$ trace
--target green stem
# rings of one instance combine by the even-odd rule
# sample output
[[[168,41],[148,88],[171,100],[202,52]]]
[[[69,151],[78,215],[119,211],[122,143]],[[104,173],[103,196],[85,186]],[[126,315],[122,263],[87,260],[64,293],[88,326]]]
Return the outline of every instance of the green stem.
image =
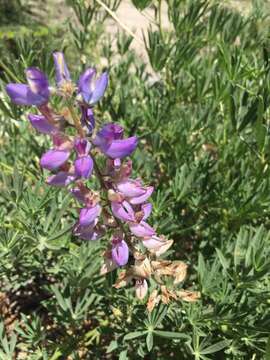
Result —
[[[162,39],[163,40],[164,40],[162,28],[162,8],[161,3],[162,5],[162,0],[159,0],[158,3],[158,25],[160,33],[160,35]]]
[[[72,106],[73,105],[68,105],[68,109],[69,109],[71,115],[74,122],[74,124],[81,137],[85,137],[85,134],[80,122],[80,121],[75,112]]]

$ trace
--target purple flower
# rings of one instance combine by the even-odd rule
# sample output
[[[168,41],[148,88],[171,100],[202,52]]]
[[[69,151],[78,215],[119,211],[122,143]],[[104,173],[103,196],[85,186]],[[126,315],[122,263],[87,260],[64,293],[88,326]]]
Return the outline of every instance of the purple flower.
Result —
[[[134,137],[136,136],[125,139],[112,141],[111,144],[101,149],[104,154],[113,159],[120,158],[120,159],[124,157],[128,156],[136,149],[138,141],[137,137]]]
[[[76,175],[75,177],[74,175],[64,171],[60,171],[60,172],[47,178],[46,182],[50,185],[53,186],[60,187],[64,187],[68,185],[76,179]]]
[[[29,113],[28,118],[32,125],[38,132],[46,134],[50,134],[53,132],[57,131],[58,129],[47,120],[45,116],[41,115],[30,114]]]
[[[124,130],[119,124],[113,123],[109,123],[104,125],[102,129],[98,132],[93,142],[95,145],[100,147],[105,146],[110,143],[114,140],[122,139]]]
[[[42,156],[40,160],[40,163],[41,167],[51,171],[57,169],[65,163],[68,159],[70,155],[70,152],[68,151],[54,149],[48,151],[44,154]]]
[[[93,68],[88,68],[80,77],[78,83],[78,91],[81,95],[86,103],[92,106],[99,101],[102,96],[103,98],[103,96],[108,84],[108,75],[105,71],[99,78],[96,79],[96,70]]]
[[[9,96],[14,103],[18,105],[26,105],[30,106],[33,105],[40,106],[48,102],[50,94],[49,89],[49,85],[48,80],[44,73],[38,69],[34,68],[28,68],[26,71],[26,76],[28,85],[25,84],[11,83],[6,86],[6,91]]]
[[[88,108],[84,106],[82,106],[81,109],[82,114],[81,118],[81,122],[82,126],[87,128],[88,134],[91,134],[95,127],[95,119],[93,111],[91,108]]]
[[[75,169],[75,173],[77,177],[82,178],[88,179],[92,173],[94,164],[93,163],[93,159],[89,156],[83,156],[78,158],[77,158],[74,163]]]
[[[94,206],[81,209],[79,219],[79,224],[84,227],[91,225],[100,214],[101,212],[101,208],[99,204],[97,204]]]
[[[141,219],[145,220],[149,217],[152,211],[152,204],[150,203],[145,203],[147,204],[143,204],[141,207],[142,212],[143,210],[143,218]]]
[[[80,139],[76,139],[74,147],[78,155],[77,159],[76,159],[74,164],[75,168],[75,173],[78,177],[85,178],[85,179],[89,178],[92,173],[94,164],[92,158],[88,154],[90,150],[90,144],[86,139],[78,138]]]
[[[114,216],[119,219],[125,221],[135,221],[135,214],[133,209],[127,201],[123,201],[122,203],[114,202],[111,203],[111,208]]]
[[[57,169],[66,163],[70,155],[70,152],[73,146],[73,144],[70,140],[65,134],[58,132],[53,134],[52,136],[54,144],[54,149],[52,149],[43,154],[40,160],[40,163],[41,167],[52,171]]]
[[[135,150],[138,141],[136,137],[131,137],[123,140],[123,129],[120,125],[112,123],[108,124],[104,125],[102,129],[98,132],[93,142],[97,146],[98,146],[103,153],[109,157],[113,159],[120,159],[131,154]]]
[[[128,263],[129,255],[129,251],[127,243],[121,238],[114,236],[113,240],[112,241],[112,246],[111,255],[114,262],[119,266],[123,266],[127,264]]]
[[[137,197],[142,195],[146,193],[146,189],[142,187],[141,182],[138,180],[127,179],[118,183],[117,182],[117,187],[118,191],[119,191],[127,197]]]
[[[87,198],[87,194],[88,196],[89,191],[86,187],[80,188],[82,187],[77,187],[70,190],[71,194],[80,202],[86,204]]]
[[[144,238],[145,237],[150,237],[154,235],[155,235],[155,230],[149,225],[146,222],[142,221],[140,223],[130,222],[129,225],[130,230],[135,236]]]
[[[61,52],[54,52],[53,55],[54,62],[56,75],[56,79],[57,87],[61,87],[65,82],[70,82],[71,80],[70,74],[64,58],[64,54]]]
[[[134,197],[130,197],[129,200],[129,201],[132,205],[136,205],[141,204],[147,201],[147,200],[151,195],[154,189],[152,186],[151,186],[144,188],[146,189],[145,193],[139,196]]]
[[[131,154],[135,150],[138,141],[136,137],[131,137],[126,139],[122,139],[123,135],[123,129],[120,125],[111,123],[113,124],[107,124],[98,132],[96,137],[93,142],[97,146],[98,146],[103,153],[109,157],[113,159],[120,159]]]
[[[76,224],[73,231],[74,235],[84,240],[98,240],[102,235],[102,234],[95,226],[96,224],[95,220],[94,222],[89,225],[90,226],[85,227],[78,224]]]
[[[79,157],[80,156],[84,156],[88,154],[90,150],[91,146],[87,139],[82,138],[78,138],[75,140],[74,147]]]

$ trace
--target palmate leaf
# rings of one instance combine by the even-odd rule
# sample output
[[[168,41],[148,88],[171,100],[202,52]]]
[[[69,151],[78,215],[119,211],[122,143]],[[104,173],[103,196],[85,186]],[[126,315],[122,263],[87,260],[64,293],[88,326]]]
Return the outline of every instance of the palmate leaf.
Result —
[[[17,337],[15,333],[13,332],[9,338],[6,335],[4,330],[4,326],[3,322],[0,322],[0,355],[1,359],[6,360],[11,360],[14,358],[16,351],[15,353],[15,349],[17,341]]]

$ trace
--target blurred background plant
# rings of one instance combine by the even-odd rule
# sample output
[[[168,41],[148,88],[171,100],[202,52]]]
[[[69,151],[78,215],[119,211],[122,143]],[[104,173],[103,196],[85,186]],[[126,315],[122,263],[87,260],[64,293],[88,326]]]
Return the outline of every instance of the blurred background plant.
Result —
[[[270,279],[270,181],[269,154],[270,150],[269,85],[270,58],[269,5],[267,1],[242,1],[179,0],[87,1],[80,0],[16,1],[0,0],[0,116],[1,148],[0,159],[1,177],[0,210],[1,226],[0,249],[0,359],[205,359],[268,359],[270,355]],[[4,91],[5,83],[12,81],[24,81],[24,69],[29,66],[38,66],[53,78],[51,54],[55,49],[64,51],[75,77],[87,65],[96,65],[99,70],[108,69],[110,74],[109,88],[104,99],[98,106],[98,122],[118,121],[129,134],[137,134],[140,138],[139,148],[133,156],[135,171],[157,188],[153,198],[153,224],[175,241],[171,255],[189,263],[187,287],[201,292],[201,300],[195,303],[175,303],[157,308],[149,315],[131,289],[113,290],[114,274],[102,278],[99,273],[103,242],[82,242],[72,237],[70,230],[76,219],[75,204],[68,194],[44,185],[38,159],[48,146],[47,140],[37,134],[30,128],[22,109],[11,104]],[[126,20],[112,18],[125,5],[142,15],[148,25],[141,36],[139,24],[134,38],[123,26]]]

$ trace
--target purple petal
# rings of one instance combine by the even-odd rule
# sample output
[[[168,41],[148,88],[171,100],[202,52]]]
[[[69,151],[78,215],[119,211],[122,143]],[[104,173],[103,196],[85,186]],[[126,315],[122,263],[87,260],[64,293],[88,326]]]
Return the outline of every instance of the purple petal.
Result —
[[[89,132],[92,133],[92,132],[95,127],[95,119],[93,111],[91,108],[87,108],[83,106],[84,107],[81,107],[82,114],[81,119],[82,126],[86,126]]]
[[[122,139],[124,130],[119,124],[113,123],[109,123],[104,125],[102,129],[98,132],[93,142],[96,146],[102,147],[106,147],[110,145],[113,140],[117,140]]]
[[[93,161],[91,157],[89,156],[84,156],[76,159],[74,163],[75,169],[75,173],[78,177],[85,178],[85,179],[89,178],[92,173],[93,169]]]
[[[127,243],[123,240],[122,240],[114,244],[113,244],[111,253],[113,261],[119,266],[123,266],[127,264],[128,263],[129,255],[129,251]]]
[[[143,221],[139,222],[141,223],[129,223],[129,227],[131,232],[136,236],[141,237],[149,237],[154,235],[155,234],[155,230],[149,225]]]
[[[63,132],[59,132],[59,131],[52,134],[52,138],[54,146],[55,149],[64,151],[68,151],[72,150],[74,146],[74,142],[65,134]]]
[[[60,87],[63,83],[67,81],[71,81],[71,79],[69,71],[64,58],[64,54],[61,52],[54,52],[53,55],[55,69],[56,75],[56,82],[58,87]]]
[[[46,118],[45,116],[41,115],[30,114],[29,113],[28,118],[32,125],[38,132],[46,134],[49,134],[55,131],[57,131],[57,128],[50,123]]]
[[[121,159],[117,158],[113,160],[113,165],[114,169],[118,169],[116,170],[120,169],[121,165]]]
[[[117,184],[117,189],[126,196],[129,197],[137,197],[144,194],[146,191],[141,185],[140,181],[136,180],[129,179],[129,180],[122,181]]]
[[[69,151],[55,150],[50,150],[44,154],[41,158],[40,163],[41,167],[42,167],[49,170],[54,170],[58,168],[62,165],[68,160],[70,153]]]
[[[76,138],[74,146],[76,151],[79,156],[84,156],[88,154],[90,150],[91,146],[87,139],[83,138]]]
[[[26,75],[27,79],[30,89],[33,93],[41,96],[44,98],[44,102],[48,101],[50,93],[49,90],[49,84],[48,80],[46,76],[43,72],[36,68],[31,67],[33,68],[30,68],[26,69]]]
[[[123,201],[122,203],[112,202],[111,204],[111,208],[114,215],[117,218],[124,221],[133,221],[135,220],[135,216],[133,208],[131,207],[127,201]]]
[[[81,189],[77,188],[74,188],[70,190],[71,194],[80,202],[83,203],[85,203],[85,193],[82,192]]]
[[[116,123],[107,123],[109,124],[105,124],[101,130],[98,133],[99,136],[107,140],[107,141],[111,140],[115,140],[122,139],[124,130],[122,126]]]
[[[104,154],[111,158],[115,159],[118,158],[122,158],[128,156],[134,151],[136,147],[138,141],[136,136],[125,139],[117,140],[113,140],[111,144],[108,146],[101,148]]]
[[[96,206],[89,208],[85,208],[81,209],[79,219],[79,224],[84,227],[91,225],[92,222],[100,215],[101,209],[100,205],[97,204]]]
[[[10,98],[11,98],[12,102],[18,105],[24,105],[28,106],[35,105],[39,106],[47,102],[47,99],[44,99],[44,97],[37,94],[33,93],[28,85],[22,84],[11,83],[6,86],[6,91]]]
[[[105,92],[108,85],[108,76],[107,72],[104,72],[96,81],[94,87],[94,89],[89,100],[89,104],[92,105],[93,105],[100,100],[103,96]]]
[[[149,238],[143,240],[143,244],[146,248],[151,249],[157,249],[164,244],[164,240],[163,240],[156,236],[153,236]]]
[[[151,195],[154,189],[154,187],[150,186],[146,188],[146,192],[142,195],[137,197],[131,197],[129,200],[130,203],[134,205],[141,204],[145,202]]]
[[[150,203],[146,203],[148,204],[143,204],[141,207],[142,210],[144,214],[143,219],[144,220],[146,220],[150,215],[152,211],[152,204]]]
[[[88,68],[80,77],[78,83],[78,91],[82,96],[85,102],[88,103],[90,99],[94,89],[93,87],[94,83],[93,80],[96,74],[96,70],[93,68]]]
[[[95,227],[95,222],[90,225],[91,226],[86,227],[76,226],[74,230],[74,235],[84,240],[98,240],[101,236],[102,235]]]
[[[75,176],[63,171],[60,171],[60,172],[47,178],[46,182],[50,185],[59,187],[63,187],[68,185],[76,179],[76,177]]]

